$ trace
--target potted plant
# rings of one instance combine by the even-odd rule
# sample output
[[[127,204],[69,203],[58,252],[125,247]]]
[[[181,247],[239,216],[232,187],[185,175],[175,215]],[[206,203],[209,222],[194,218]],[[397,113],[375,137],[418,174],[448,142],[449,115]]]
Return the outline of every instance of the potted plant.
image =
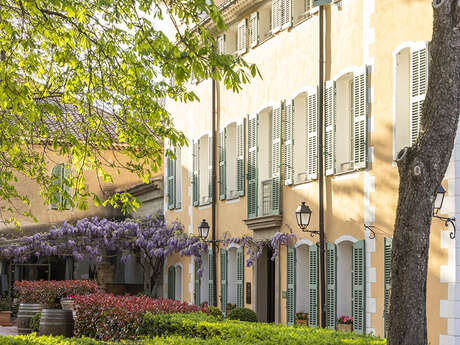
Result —
[[[353,317],[347,316],[340,316],[337,320],[337,330],[345,332],[352,332],[353,328]]]
[[[74,296],[72,295],[67,295],[66,297],[62,297],[60,300],[61,306],[63,310],[71,310],[73,313],[74,309]]]
[[[304,312],[297,312],[295,316],[295,324],[300,325],[308,326],[308,313]]]
[[[8,298],[2,297],[0,300],[0,326],[11,326],[11,312],[10,305],[7,299]]]

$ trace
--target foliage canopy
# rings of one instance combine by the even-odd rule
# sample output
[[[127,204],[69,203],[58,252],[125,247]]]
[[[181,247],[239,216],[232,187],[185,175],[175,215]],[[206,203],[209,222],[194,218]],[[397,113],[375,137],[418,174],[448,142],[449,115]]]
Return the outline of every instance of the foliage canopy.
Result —
[[[204,0],[145,0],[129,1],[99,0],[95,1],[43,0],[4,0],[0,4],[0,183],[1,217],[4,221],[17,223],[17,213],[32,217],[29,197],[17,187],[19,178],[25,177],[41,186],[41,195],[49,204],[57,192],[65,193],[73,208],[85,209],[89,199],[100,205],[103,201],[87,187],[85,171],[94,171],[101,182],[112,182],[123,168],[137,175],[146,183],[161,166],[164,142],[168,141],[173,145],[187,145],[185,136],[177,130],[164,106],[164,98],[187,102],[197,100],[197,96],[187,87],[193,78],[221,80],[227,88],[237,91],[258,73],[256,67],[247,63],[239,57],[217,54],[212,31],[224,29],[223,19],[214,3]],[[64,186],[54,183],[50,175],[50,162],[62,162],[63,157],[73,172],[65,177]],[[109,203],[127,213],[137,206],[133,197],[126,193],[111,195],[104,203]],[[170,39],[157,26],[167,20],[174,29],[174,36]],[[165,151],[171,157],[173,152]]]

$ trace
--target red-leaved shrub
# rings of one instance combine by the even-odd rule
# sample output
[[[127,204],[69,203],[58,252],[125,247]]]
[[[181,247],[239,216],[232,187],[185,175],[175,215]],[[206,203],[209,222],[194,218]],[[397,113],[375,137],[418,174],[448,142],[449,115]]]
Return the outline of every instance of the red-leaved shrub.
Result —
[[[175,300],[161,299],[155,299],[144,296],[115,296],[111,294],[90,294],[92,295],[75,296],[75,309],[76,313],[74,329],[76,336],[86,336],[102,340],[113,340],[135,338],[137,331],[142,323],[143,316],[145,312],[158,313],[188,313],[200,311],[206,311],[206,308],[202,308]]]
[[[69,295],[75,296],[101,292],[100,291],[96,282],[88,280],[78,280],[56,281],[23,281],[15,282],[15,292],[19,302],[22,303],[36,303],[45,304],[49,306],[54,306],[58,305],[60,299]]]

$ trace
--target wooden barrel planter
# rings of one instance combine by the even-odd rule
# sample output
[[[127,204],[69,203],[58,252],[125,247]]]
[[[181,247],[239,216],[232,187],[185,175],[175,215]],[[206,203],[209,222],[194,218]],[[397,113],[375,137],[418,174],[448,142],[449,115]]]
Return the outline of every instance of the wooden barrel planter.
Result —
[[[73,337],[73,316],[71,310],[55,309],[43,309],[41,313],[40,323],[39,327],[39,331],[40,335],[47,335]]]
[[[27,304],[21,303],[18,310],[17,319],[17,328],[18,334],[26,334],[31,333],[31,330],[29,324],[32,317],[37,313],[41,312],[45,305],[41,304]]]

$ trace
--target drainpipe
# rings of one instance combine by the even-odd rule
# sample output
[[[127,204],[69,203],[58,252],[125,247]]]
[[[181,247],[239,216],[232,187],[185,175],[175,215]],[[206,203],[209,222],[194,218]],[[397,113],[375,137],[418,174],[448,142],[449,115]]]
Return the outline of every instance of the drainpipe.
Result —
[[[216,177],[216,139],[217,135],[216,124],[216,93],[217,89],[216,86],[216,82],[213,78],[212,83],[212,149],[212,182],[211,180],[212,186],[212,197],[212,219],[211,223],[212,237],[211,241],[212,245],[212,263],[214,283],[213,286],[213,301],[210,301],[212,306],[217,306],[217,290],[216,257],[217,253],[216,240]]]
[[[324,67],[324,63],[323,32],[324,28],[323,21],[324,12],[323,5],[319,5],[319,98],[318,96],[319,104],[318,115],[319,113],[318,124],[319,131],[318,138],[318,161],[319,169],[318,173],[319,183],[319,227],[320,249],[320,299],[321,303],[320,326],[325,329],[326,326],[326,294],[325,271],[325,245],[324,222],[324,209],[323,196],[324,192],[323,155],[323,113],[324,77],[323,73]]]

